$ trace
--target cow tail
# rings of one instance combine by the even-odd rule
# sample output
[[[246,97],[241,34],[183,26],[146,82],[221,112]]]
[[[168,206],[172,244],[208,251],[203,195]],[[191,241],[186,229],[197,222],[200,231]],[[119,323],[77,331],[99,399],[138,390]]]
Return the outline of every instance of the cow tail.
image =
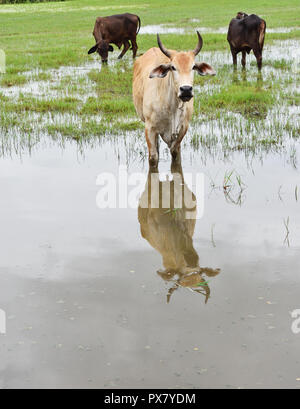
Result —
[[[137,16],[139,25],[136,33],[137,35],[139,33],[141,26],[141,21],[139,16]]]
[[[263,49],[265,33],[266,29],[266,23],[263,19],[260,25],[260,26],[259,43],[262,51],[262,49]]]

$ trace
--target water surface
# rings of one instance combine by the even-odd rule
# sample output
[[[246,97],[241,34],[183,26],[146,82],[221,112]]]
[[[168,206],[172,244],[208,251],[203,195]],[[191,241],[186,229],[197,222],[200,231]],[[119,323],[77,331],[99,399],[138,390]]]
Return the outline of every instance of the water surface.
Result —
[[[288,154],[274,152],[248,161],[243,153],[234,153],[230,159],[222,160],[207,156],[204,162],[199,152],[191,149],[187,140],[182,157],[182,173],[205,173],[205,214],[186,235],[178,227],[179,241],[176,245],[176,230],[172,229],[172,214],[166,213],[165,241],[199,267],[217,273],[208,275],[202,269],[203,277],[210,290],[209,299],[193,289],[201,289],[199,276],[192,282],[161,274],[166,269],[160,245],[142,237],[138,209],[99,209],[96,205],[97,192],[96,179],[101,172],[118,173],[120,164],[127,165],[129,173],[148,172],[147,163],[128,153],[123,143],[119,142],[117,147],[109,141],[100,146],[86,147],[79,153],[76,142],[67,142],[62,147],[46,139],[29,153],[2,157],[0,164],[0,223],[1,227],[0,306],[7,314],[7,335],[0,338],[0,386],[4,388],[21,387],[71,387],[106,388],[153,387],[203,388],[298,387],[300,338],[291,331],[292,320],[290,312],[299,307],[300,202],[295,194],[296,186],[300,187],[299,170]],[[170,171],[170,157],[161,149],[160,174]],[[224,177],[232,172],[229,193],[224,190]],[[178,212],[173,223],[185,223]],[[181,243],[182,237],[187,237],[188,241],[184,248]],[[296,142],[295,146],[297,159],[300,149]],[[147,222],[153,227],[153,219]]]

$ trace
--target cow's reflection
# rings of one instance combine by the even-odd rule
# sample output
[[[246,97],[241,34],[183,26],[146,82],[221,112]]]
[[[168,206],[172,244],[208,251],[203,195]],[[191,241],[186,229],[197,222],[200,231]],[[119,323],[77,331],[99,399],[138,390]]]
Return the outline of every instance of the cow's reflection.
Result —
[[[245,85],[248,81],[247,72],[245,69],[242,69],[241,73],[240,73],[236,70],[233,71],[232,78],[232,83],[235,84],[239,84],[244,83]],[[261,71],[258,71],[256,75],[256,82],[258,87],[260,88],[263,84],[263,76]],[[251,77],[249,80],[251,81]]]
[[[210,295],[210,289],[205,276],[211,277],[217,275],[220,271],[219,269],[203,268],[199,266],[199,257],[193,245],[193,238],[196,221],[197,208],[196,197],[190,190],[184,180],[181,164],[173,162],[171,168],[172,180],[160,181],[158,170],[149,170],[148,176],[145,189],[140,199],[138,211],[138,217],[141,229],[141,234],[149,243],[154,248],[161,254],[163,263],[164,269],[157,272],[164,280],[172,283],[167,295],[167,302],[169,302],[172,295],[179,287],[186,287],[193,291],[204,295],[206,303]]]

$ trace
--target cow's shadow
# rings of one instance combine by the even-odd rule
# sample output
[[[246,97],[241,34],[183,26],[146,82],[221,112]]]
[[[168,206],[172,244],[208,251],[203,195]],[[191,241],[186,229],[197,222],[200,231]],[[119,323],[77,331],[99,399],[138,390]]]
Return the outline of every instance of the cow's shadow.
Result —
[[[194,247],[193,238],[196,223],[197,209],[197,204],[195,195],[191,191],[185,183],[181,165],[173,160],[171,170],[172,176],[172,180],[160,181],[160,173],[156,170],[150,169],[148,175],[144,191],[140,198],[138,210],[138,218],[140,225],[142,237],[148,241],[151,246],[159,252],[162,257],[164,269],[157,271],[157,274],[163,279],[170,284],[167,295],[167,302],[169,302],[173,293],[180,288],[186,288],[193,292],[204,295],[206,304],[210,296],[210,288],[206,278],[216,276],[221,270],[199,266],[199,257]]]

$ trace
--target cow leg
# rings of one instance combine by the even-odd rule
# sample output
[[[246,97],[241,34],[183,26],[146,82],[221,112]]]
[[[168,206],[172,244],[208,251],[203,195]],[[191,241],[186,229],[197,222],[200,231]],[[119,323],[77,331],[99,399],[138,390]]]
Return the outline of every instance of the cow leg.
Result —
[[[128,40],[124,40],[124,47],[121,53],[118,57],[118,59],[121,59],[130,47],[129,41]]]
[[[262,53],[260,48],[255,48],[254,47],[253,52],[256,58],[257,62],[258,69],[261,70],[262,66]]]
[[[151,128],[146,126],[145,134],[148,147],[149,157],[149,165],[152,167],[157,167],[158,163],[158,148],[157,150],[158,142],[158,134],[154,132]]]
[[[246,65],[246,51],[242,51],[242,58],[241,63],[243,67],[244,69]]]
[[[180,145],[182,140],[186,133],[188,129],[188,126],[183,126],[177,138],[172,143],[170,149],[172,157],[175,161],[176,159],[180,160]]]
[[[138,47],[136,41],[136,37],[135,37],[131,39],[133,54],[133,58],[135,58],[137,53]]]
[[[238,67],[237,66],[237,53],[233,47],[231,47],[231,51],[232,55],[234,68]]]

